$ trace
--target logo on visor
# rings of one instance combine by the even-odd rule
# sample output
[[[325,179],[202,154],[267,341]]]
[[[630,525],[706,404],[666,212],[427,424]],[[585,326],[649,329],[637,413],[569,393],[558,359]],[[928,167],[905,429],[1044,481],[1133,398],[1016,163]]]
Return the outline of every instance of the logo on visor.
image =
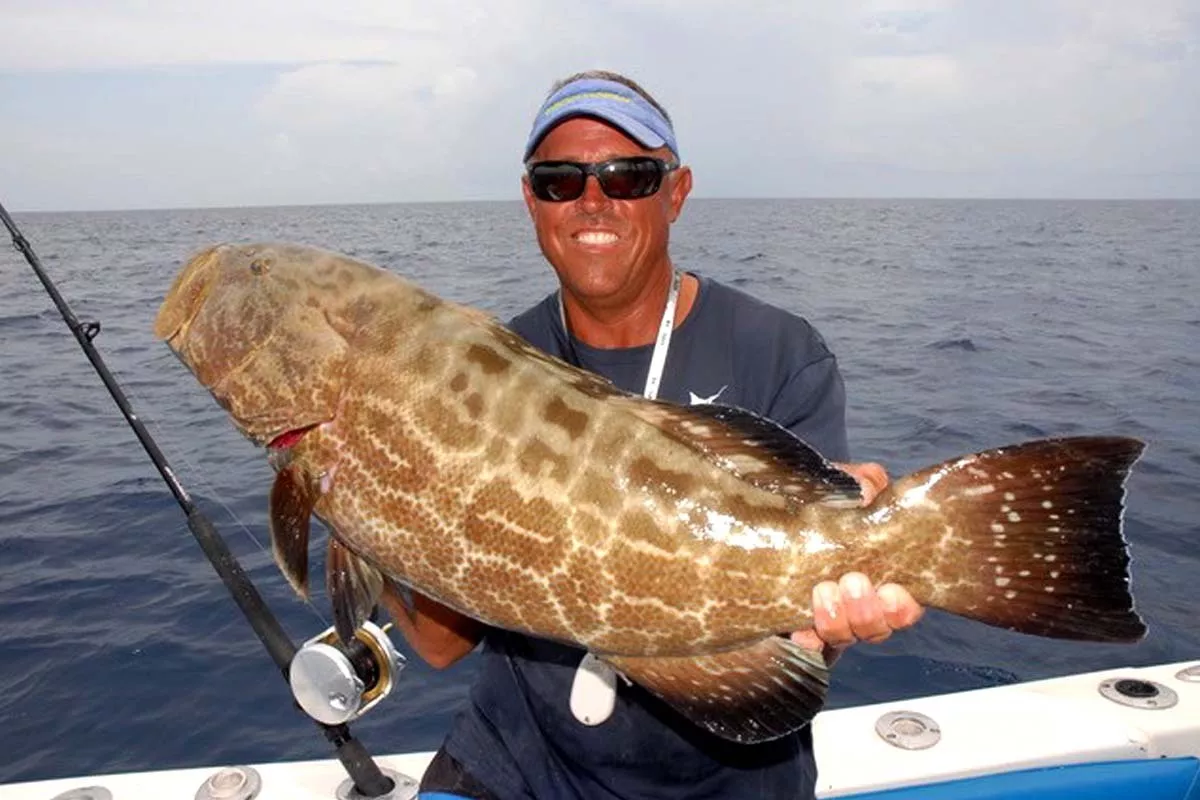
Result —
[[[543,116],[547,116],[559,109],[567,105],[586,99],[600,99],[613,100],[628,103],[632,101],[628,98],[612,92],[602,91],[592,91],[575,94],[559,100],[547,107],[543,112]]]

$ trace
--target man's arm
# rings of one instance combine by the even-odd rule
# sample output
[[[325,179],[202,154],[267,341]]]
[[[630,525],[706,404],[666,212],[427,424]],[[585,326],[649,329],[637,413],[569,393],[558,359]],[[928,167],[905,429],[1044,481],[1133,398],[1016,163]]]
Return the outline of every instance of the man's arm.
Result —
[[[380,600],[407,641],[420,657],[436,669],[443,669],[457,662],[470,653],[482,638],[486,626],[478,621],[457,612],[417,592],[412,592],[412,603],[407,603],[394,583],[385,580],[384,587]]]

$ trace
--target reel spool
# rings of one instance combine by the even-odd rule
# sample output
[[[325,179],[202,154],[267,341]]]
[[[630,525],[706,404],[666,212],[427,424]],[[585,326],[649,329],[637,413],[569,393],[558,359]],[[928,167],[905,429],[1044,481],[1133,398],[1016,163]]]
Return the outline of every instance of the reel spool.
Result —
[[[386,632],[368,620],[355,633],[355,641],[348,647],[343,646],[333,627],[305,642],[296,653],[289,667],[289,681],[294,698],[303,710],[314,719],[328,725],[344,724],[361,717],[390,693],[407,663],[405,657],[397,651]]]

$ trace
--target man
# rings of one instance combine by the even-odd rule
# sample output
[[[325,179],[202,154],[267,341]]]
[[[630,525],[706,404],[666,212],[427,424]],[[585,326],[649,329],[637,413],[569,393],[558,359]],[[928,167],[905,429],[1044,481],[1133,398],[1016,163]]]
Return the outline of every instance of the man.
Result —
[[[777,421],[857,477],[868,501],[888,482],[878,464],[849,465],[842,381],[834,358],[819,335],[803,320],[704,277],[675,270],[668,251],[669,226],[678,218],[693,183],[690,168],[682,165],[668,113],[631,80],[608,73],[582,73],[556,85],[537,116],[526,148],[523,193],[543,253],[557,274],[562,289],[514,319],[510,327],[541,349],[603,375],[625,389],[681,403],[712,402],[740,406]],[[585,659],[580,649],[484,627],[418,595],[408,612],[388,603],[399,626],[419,655],[438,667],[456,662],[483,640],[480,673],[469,699],[425,777],[422,789],[476,798],[601,798],[678,797],[811,798],[816,778],[810,728],[765,744],[744,747],[706,733],[635,685],[626,685]],[[824,651],[828,660],[857,639],[878,641],[919,619],[922,610],[902,588],[890,585],[874,590],[866,576],[852,574],[814,589],[814,629],[791,634],[797,642]]]

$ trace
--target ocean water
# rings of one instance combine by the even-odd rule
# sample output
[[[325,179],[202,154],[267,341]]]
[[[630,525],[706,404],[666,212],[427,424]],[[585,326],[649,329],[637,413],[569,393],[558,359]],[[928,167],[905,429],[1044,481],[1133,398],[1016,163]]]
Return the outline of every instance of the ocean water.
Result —
[[[1196,589],[1200,559],[1200,202],[732,201],[693,201],[672,234],[677,264],[737,285],[811,319],[838,355],[848,386],[851,441],[856,459],[881,461],[893,476],[967,452],[1045,435],[1115,433],[1142,437],[1149,445],[1129,484],[1127,531],[1134,560],[1134,591],[1152,632],[1137,646],[1056,642],[1011,634],[936,612],[884,644],[855,647],[835,669],[832,707],[1113,667],[1200,658]],[[329,756],[329,745],[291,703],[287,688],[188,531],[181,513],[23,258],[4,247],[0,262],[0,782],[105,772]],[[270,468],[150,331],[157,304],[186,255],[216,240],[288,239],[340,250],[401,272],[441,295],[508,317],[554,288],[520,204],[494,203],[16,215],[19,223],[80,319],[102,321],[97,345],[188,489],[218,527],[294,640],[301,641],[326,628],[331,613],[319,584],[309,606],[294,597],[268,555],[265,513]],[[436,748],[473,678],[474,657],[438,673],[413,656],[394,695],[352,728],[373,753]]]

